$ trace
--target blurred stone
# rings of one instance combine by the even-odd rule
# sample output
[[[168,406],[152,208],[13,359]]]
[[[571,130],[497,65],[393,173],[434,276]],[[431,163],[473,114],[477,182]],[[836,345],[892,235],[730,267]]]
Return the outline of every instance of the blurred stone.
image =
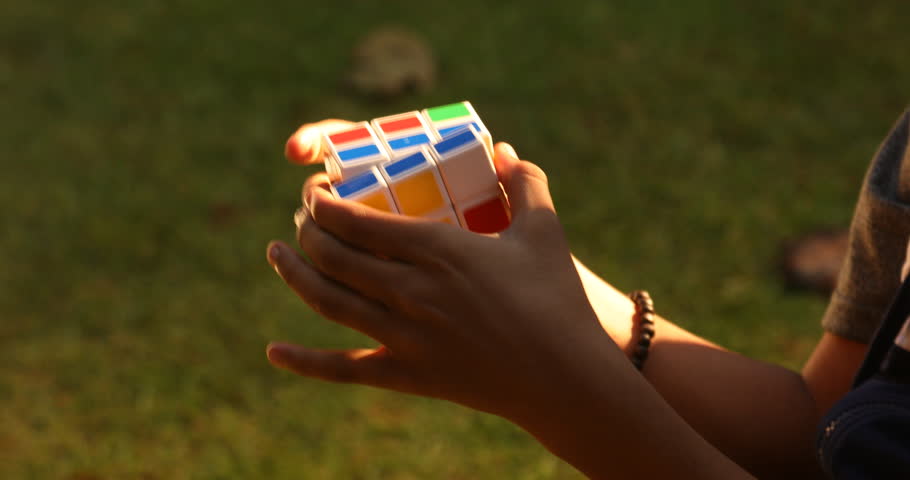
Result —
[[[848,247],[848,230],[844,229],[832,230],[828,229],[807,233],[784,243],[782,250],[781,265],[788,286],[792,288],[806,290],[828,295],[834,290],[840,270],[846,255]]]
[[[381,27],[367,34],[353,50],[351,68],[344,79],[347,85],[362,95],[387,98],[409,93],[427,91],[433,87],[436,75],[434,54],[428,44],[418,35],[410,31],[394,27]]]

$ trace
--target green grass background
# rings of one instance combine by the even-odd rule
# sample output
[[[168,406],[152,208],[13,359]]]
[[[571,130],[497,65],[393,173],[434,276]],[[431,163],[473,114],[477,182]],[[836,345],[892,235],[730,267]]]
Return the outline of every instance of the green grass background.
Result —
[[[300,185],[313,170],[284,163],[283,140],[300,123],[330,116],[361,119],[464,99],[472,101],[496,139],[506,140],[548,172],[558,209],[577,255],[621,289],[650,288],[662,314],[720,343],[752,356],[798,368],[815,343],[825,299],[785,292],[774,266],[780,240],[810,228],[847,225],[867,161],[907,101],[910,3],[904,1],[748,2],[719,1],[345,2],[274,1],[261,4],[203,1],[35,2],[0,0],[0,259],[0,479],[204,478],[497,479],[579,478],[578,474],[508,423],[452,405],[365,388],[324,384],[275,371],[265,361],[264,345],[274,338],[327,347],[369,345],[366,339],[315,316],[288,291],[264,261],[264,246],[272,237],[291,241]],[[385,103],[352,96],[339,86],[352,46],[367,28],[390,23],[408,26],[425,35],[438,55],[441,77],[434,90]]]

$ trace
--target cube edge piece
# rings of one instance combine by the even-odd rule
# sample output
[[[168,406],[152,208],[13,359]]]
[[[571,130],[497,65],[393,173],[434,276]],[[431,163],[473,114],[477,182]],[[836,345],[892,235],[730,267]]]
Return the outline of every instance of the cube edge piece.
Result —
[[[483,140],[472,124],[455,132],[434,145],[431,151],[447,190],[452,204],[456,204],[462,201],[470,199],[483,192],[488,191],[499,185],[498,177],[491,156],[483,145]],[[444,142],[454,140],[456,136],[460,136],[467,132],[471,132],[474,140],[465,145],[460,145],[440,153],[439,149],[440,145],[447,147]],[[465,160],[472,161],[466,169],[464,164]],[[482,174],[487,178],[478,178]],[[466,158],[462,155],[473,155]],[[472,148],[477,151],[471,152]]]
[[[389,208],[387,209],[378,209],[394,213],[400,212],[386,180],[377,165],[373,165],[367,171],[354,175],[347,179],[330,183],[330,190],[334,197],[338,199],[350,200],[370,206],[373,206],[360,200],[366,195],[378,192],[384,196]],[[368,182],[365,186],[356,189],[349,194],[343,195],[339,190],[340,187],[348,186],[353,183],[358,182],[363,182],[366,178],[368,174],[376,181]]]
[[[390,155],[390,161],[395,161],[411,154],[418,150],[421,146],[434,144],[441,139],[435,130],[422,113],[418,109],[406,112],[380,117],[371,120],[370,122],[375,132]],[[391,144],[389,135],[381,128],[381,121],[385,122],[397,118],[407,117],[408,116],[414,116],[420,124],[420,128],[426,135],[428,140],[427,143],[421,144],[398,151]]]
[[[486,234],[498,233],[508,228],[511,223],[511,211],[508,199],[503,190],[501,185],[497,185],[496,189],[487,191],[453,205],[458,220],[461,226],[466,230],[477,233]],[[495,203],[502,207],[500,209],[496,208],[496,213],[502,212],[503,217],[495,219],[495,227],[491,228],[485,228],[480,230],[472,228],[467,219],[468,213],[472,210],[487,203]]]
[[[491,134],[484,123],[481,118],[477,113],[471,102],[467,100],[426,108],[421,111],[421,113],[432,127],[432,130],[440,141],[450,134],[443,135],[437,128],[435,123],[429,113],[431,110],[448,107],[452,107],[456,105],[463,105],[468,112],[468,115],[474,120],[470,123],[476,123],[484,144],[489,154],[492,156],[494,151]]]

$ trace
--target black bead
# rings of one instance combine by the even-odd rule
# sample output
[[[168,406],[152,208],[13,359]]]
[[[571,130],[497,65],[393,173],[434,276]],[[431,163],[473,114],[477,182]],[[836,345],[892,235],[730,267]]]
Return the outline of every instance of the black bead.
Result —
[[[629,296],[635,306],[635,316],[634,320],[638,322],[639,337],[630,360],[637,369],[641,370],[648,356],[650,345],[655,333],[654,328],[656,314],[654,310],[653,302],[647,291],[641,290],[632,292]]]
[[[638,344],[635,349],[634,354],[635,356],[640,357],[644,357],[647,355],[648,351],[648,346],[645,346]]]

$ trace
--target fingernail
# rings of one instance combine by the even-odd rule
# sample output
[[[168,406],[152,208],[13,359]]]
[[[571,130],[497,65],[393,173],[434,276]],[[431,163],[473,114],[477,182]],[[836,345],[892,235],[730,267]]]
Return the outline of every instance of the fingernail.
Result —
[[[304,205],[308,210],[313,196],[313,191],[312,189],[308,189],[305,193],[304,198]]]
[[[515,150],[510,144],[506,143],[504,143],[504,147],[503,148],[505,149],[506,153],[515,158],[518,158],[517,154]]]
[[[307,198],[305,203],[310,215],[313,216],[314,209],[317,201],[318,194],[314,190],[310,190],[307,194]]]
[[[306,162],[312,155],[312,151],[313,147],[300,136],[291,136],[288,140],[285,146],[285,155],[290,162]]]
[[[274,266],[277,262],[281,252],[281,249],[278,244],[273,244],[268,251],[268,256],[270,263]]]
[[[300,142],[311,146],[313,142],[319,138],[319,132],[311,128],[306,128],[302,133],[299,138],[300,138]]]
[[[311,156],[310,161],[319,159],[321,156],[321,145],[322,139],[321,132],[317,129],[307,129],[301,137],[301,140],[307,147]]]
[[[299,229],[305,220],[305,219],[308,214],[307,208],[301,207],[295,211],[294,216],[294,220],[295,226]]]

